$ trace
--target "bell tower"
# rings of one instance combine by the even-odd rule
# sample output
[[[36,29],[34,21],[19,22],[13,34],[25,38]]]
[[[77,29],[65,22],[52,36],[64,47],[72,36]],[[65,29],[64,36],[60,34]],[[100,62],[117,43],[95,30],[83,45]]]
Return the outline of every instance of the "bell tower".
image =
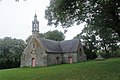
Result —
[[[39,32],[39,21],[37,20],[37,16],[35,12],[34,21],[32,21],[32,35],[36,35],[37,36]]]

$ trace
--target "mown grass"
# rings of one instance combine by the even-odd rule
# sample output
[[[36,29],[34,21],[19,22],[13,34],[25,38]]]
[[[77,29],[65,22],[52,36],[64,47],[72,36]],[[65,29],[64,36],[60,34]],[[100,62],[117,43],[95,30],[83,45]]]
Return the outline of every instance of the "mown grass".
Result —
[[[41,68],[20,68],[4,70],[0,70],[0,80],[120,80],[120,58],[115,58],[117,59],[110,59],[102,61],[92,61],[84,62],[73,64],[68,64],[53,66]]]

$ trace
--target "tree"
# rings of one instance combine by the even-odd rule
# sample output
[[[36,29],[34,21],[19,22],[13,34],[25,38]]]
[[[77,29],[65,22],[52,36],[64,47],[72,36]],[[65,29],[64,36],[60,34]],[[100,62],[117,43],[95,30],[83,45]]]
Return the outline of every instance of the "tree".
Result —
[[[98,43],[96,39],[96,36],[94,32],[91,28],[92,27],[85,27],[80,34],[77,35],[73,38],[77,38],[81,39],[83,46],[85,52],[87,56],[87,59],[95,59],[97,57],[96,53],[98,49],[97,45]]]
[[[0,68],[6,68],[19,67],[20,65],[20,58],[23,51],[26,45],[24,41],[20,39],[14,39],[16,38],[13,39],[9,37],[5,37],[4,39],[0,39]]]
[[[56,30],[52,30],[54,31],[49,31],[45,33],[39,33],[39,37],[42,38],[53,40],[58,41],[64,40],[65,38],[64,34],[60,31]],[[26,39],[26,43],[28,43],[29,42],[31,37],[33,36],[31,35]]]
[[[94,55],[93,53],[102,53],[100,54],[104,55],[104,57],[116,56],[117,50],[118,50],[120,49],[118,43],[119,43],[119,39],[118,34],[113,31],[112,29],[104,27],[105,28],[101,27],[98,27],[94,28],[91,26],[86,26],[82,31],[81,33],[74,37],[75,38],[80,38],[85,47],[84,46],[85,50],[85,51],[88,57],[88,59],[92,58],[90,57]]]
[[[53,30],[55,31],[49,31],[44,34],[44,35],[46,39],[52,39],[50,40],[60,41],[65,39],[65,37],[63,33],[57,30]]]
[[[118,32],[119,38],[120,36],[120,7],[119,9],[120,5],[120,0],[50,0],[50,4],[45,11],[45,17],[48,21],[48,25],[50,25],[54,24],[55,26],[62,25],[63,27],[64,28],[72,26],[75,23],[79,24],[78,25],[83,22],[85,22],[89,25],[94,25],[94,27],[98,26],[99,27],[107,27],[113,29],[117,34]]]

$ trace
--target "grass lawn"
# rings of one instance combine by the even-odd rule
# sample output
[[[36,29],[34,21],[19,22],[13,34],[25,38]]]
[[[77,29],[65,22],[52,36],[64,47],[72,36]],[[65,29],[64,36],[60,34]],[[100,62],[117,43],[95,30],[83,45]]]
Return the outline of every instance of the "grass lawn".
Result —
[[[14,69],[0,70],[0,80],[120,80],[120,58],[117,58],[113,59],[109,59],[102,61],[92,61],[84,62],[73,64],[66,64],[54,66],[47,67],[41,68],[18,68]]]

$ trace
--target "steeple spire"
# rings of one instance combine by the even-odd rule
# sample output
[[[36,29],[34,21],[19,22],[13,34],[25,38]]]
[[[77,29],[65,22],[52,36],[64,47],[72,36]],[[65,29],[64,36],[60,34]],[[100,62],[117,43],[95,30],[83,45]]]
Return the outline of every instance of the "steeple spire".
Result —
[[[34,16],[34,21],[32,21],[32,33],[34,34],[38,34],[39,32],[39,20],[38,22],[36,12]]]
[[[37,16],[35,11],[34,20],[37,20]]]

